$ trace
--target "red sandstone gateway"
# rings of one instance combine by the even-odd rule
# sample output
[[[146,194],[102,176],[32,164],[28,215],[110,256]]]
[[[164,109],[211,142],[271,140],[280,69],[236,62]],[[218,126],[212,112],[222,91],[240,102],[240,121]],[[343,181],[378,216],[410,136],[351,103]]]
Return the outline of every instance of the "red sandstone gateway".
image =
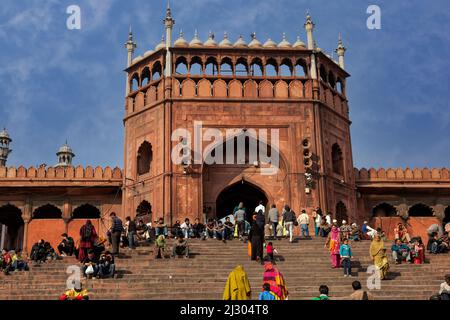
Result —
[[[99,234],[105,234],[109,226],[109,213],[114,212],[124,220],[125,216],[144,216],[148,223],[162,216],[168,225],[188,217],[192,221],[197,218],[204,222],[209,218],[221,218],[231,213],[241,200],[250,211],[262,201],[266,208],[273,204],[280,208],[287,203],[296,212],[306,209],[309,214],[318,206],[340,221],[345,220],[360,224],[365,220],[391,234],[398,222],[407,221],[409,233],[426,239],[426,228],[434,223],[450,222],[450,169],[357,169],[353,168],[348,101],[346,95],[346,80],[349,76],[344,67],[345,48],[340,38],[336,50],[338,62],[316,47],[314,42],[312,18],[308,14],[305,25],[307,44],[299,39],[292,45],[284,35],[280,44],[270,40],[261,43],[254,33],[248,44],[242,36],[233,44],[227,34],[217,43],[213,34],[203,43],[197,35],[189,42],[181,35],[172,42],[173,19],[169,8],[165,20],[166,39],[142,56],[133,57],[136,46],[131,31],[126,46],[128,57],[124,125],[124,168],[72,167],[72,159],[75,155],[67,144],[58,153],[58,165],[54,167],[5,167],[11,140],[6,130],[0,133],[0,222],[2,226],[1,247],[29,249],[39,238],[44,238],[55,246],[63,232],[76,236],[81,225],[88,219],[92,220]],[[211,155],[221,152],[229,154],[227,149],[243,137],[249,146],[254,137],[248,134],[248,128],[275,130],[280,134],[277,148],[270,144],[270,135],[263,143],[268,151],[279,155],[279,167],[276,175],[262,175],[259,170],[266,165],[260,158],[250,162],[249,147],[243,155],[244,163],[222,164],[190,163],[174,164],[171,157],[172,150],[180,142],[171,140],[173,131],[183,127],[194,137],[194,122],[202,122],[202,134],[209,129],[217,129],[225,135],[228,129],[237,133],[209,151]],[[201,244],[194,245],[207,256],[214,250],[239,260],[239,246],[235,243],[226,248]],[[158,272],[171,280],[176,270],[155,267]],[[286,255],[309,253],[279,245]],[[321,255],[318,240],[309,244],[309,251]],[[359,244],[360,255],[368,256],[367,244]],[[200,257],[198,269],[202,271],[205,263]],[[305,272],[315,269],[305,261]],[[210,142],[201,140],[202,146],[205,151]],[[102,297],[115,298],[110,291]],[[221,259],[218,265],[230,267]],[[296,263],[291,271],[299,267]]]

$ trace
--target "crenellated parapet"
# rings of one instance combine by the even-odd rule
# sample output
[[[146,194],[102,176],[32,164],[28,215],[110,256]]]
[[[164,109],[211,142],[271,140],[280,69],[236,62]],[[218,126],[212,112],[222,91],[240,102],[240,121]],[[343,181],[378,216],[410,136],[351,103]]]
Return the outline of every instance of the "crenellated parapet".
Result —
[[[381,168],[377,169],[373,168],[368,169],[364,168],[360,169],[355,168],[354,171],[356,183],[377,182],[390,182],[388,181],[397,182],[436,182],[441,181],[446,182],[450,182],[450,170],[447,168],[434,168],[430,169],[426,168],[413,168],[415,169],[407,168],[406,169],[400,168],[387,168],[389,169]]]
[[[44,167],[44,166],[37,168],[33,167],[25,168],[23,165],[18,167],[0,167],[0,184],[2,181],[21,180],[33,180],[37,181],[46,180],[66,180],[70,181],[83,180],[91,180],[122,181],[122,170],[117,167],[112,169],[110,166],[103,168],[99,166],[95,167],[89,166],[85,168],[81,166],[73,167],[74,166],[66,167]]]

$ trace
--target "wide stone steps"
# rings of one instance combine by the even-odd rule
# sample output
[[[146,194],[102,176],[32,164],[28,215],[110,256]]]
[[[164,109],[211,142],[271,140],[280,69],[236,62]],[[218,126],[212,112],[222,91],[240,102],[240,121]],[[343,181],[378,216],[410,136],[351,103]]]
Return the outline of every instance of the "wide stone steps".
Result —
[[[117,279],[83,280],[84,285],[90,290],[92,299],[221,299],[228,273],[237,265],[241,263],[248,274],[256,298],[261,288],[263,269],[261,265],[250,260],[247,254],[247,244],[235,240],[225,243],[215,240],[204,241],[193,239],[190,243],[191,259],[175,259],[153,260],[152,246],[142,246],[134,250],[122,250],[123,254],[115,261],[118,274]],[[327,284],[330,288],[330,296],[336,299],[343,299],[352,293],[351,282],[356,279],[360,280],[364,287],[370,274],[366,273],[367,267],[372,263],[368,254],[370,242],[366,241],[352,244],[354,257],[353,266],[353,278],[344,278],[342,269],[331,269],[328,251],[324,247],[324,239],[302,240],[292,244],[285,240],[272,241],[284,261],[277,261],[277,265],[285,276],[290,293],[290,299],[309,299],[317,294],[319,284]],[[450,255],[429,255],[429,263],[421,265],[395,265],[391,263],[392,280],[381,281],[381,290],[371,291],[377,299],[427,299],[437,291],[445,273],[450,271]],[[73,257],[66,257],[62,260],[55,261],[31,267],[30,272],[19,272],[6,276],[0,275],[0,299],[56,299],[65,289],[67,277],[66,268],[71,265],[80,265]]]

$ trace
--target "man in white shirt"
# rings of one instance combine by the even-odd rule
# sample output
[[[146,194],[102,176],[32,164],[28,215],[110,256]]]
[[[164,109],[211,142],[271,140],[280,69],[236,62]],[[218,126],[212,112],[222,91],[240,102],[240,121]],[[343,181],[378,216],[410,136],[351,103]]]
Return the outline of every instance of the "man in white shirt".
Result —
[[[260,210],[262,210],[263,215],[265,212],[265,205],[264,207],[263,201],[260,201],[258,206],[255,208],[255,212],[258,213],[259,213]]]
[[[309,217],[306,212],[307,211],[303,209],[297,220],[298,224],[300,225],[301,231],[302,236],[306,238],[307,237],[309,237],[309,232],[308,228],[309,222]]]
[[[450,274],[447,274],[445,277],[445,282],[444,282],[440,285],[440,289],[439,294],[441,298],[441,300],[450,300]]]
[[[331,213],[329,212],[328,212],[325,217],[326,223],[329,225],[333,224],[332,223],[331,217]]]
[[[190,225],[190,221],[187,217],[185,220],[185,221],[180,227],[184,234],[184,237],[187,239],[193,236],[193,228],[191,223]]]

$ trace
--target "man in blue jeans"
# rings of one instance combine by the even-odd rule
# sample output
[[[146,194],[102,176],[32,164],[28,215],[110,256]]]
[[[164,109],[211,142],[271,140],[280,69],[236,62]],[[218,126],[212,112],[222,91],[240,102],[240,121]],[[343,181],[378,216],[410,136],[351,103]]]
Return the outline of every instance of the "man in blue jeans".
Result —
[[[134,249],[136,248],[135,241],[135,237],[137,229],[136,223],[128,216],[127,218],[126,216],[127,235],[128,241],[128,245],[130,249]]]
[[[344,272],[344,277],[352,277],[351,272],[351,264],[352,252],[351,248],[349,244],[349,240],[345,239],[340,247],[340,255]]]

